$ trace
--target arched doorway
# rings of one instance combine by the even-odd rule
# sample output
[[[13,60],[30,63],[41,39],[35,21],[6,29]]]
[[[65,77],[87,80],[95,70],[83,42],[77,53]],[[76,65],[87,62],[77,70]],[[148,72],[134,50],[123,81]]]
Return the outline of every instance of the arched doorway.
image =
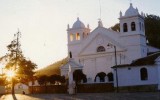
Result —
[[[101,72],[97,74],[95,78],[95,82],[99,81],[100,82],[105,82],[106,73],[102,72]],[[99,77],[99,80],[97,80],[97,77]]]
[[[111,72],[107,74],[108,77],[108,81],[111,82],[114,80],[113,75],[113,73]]]

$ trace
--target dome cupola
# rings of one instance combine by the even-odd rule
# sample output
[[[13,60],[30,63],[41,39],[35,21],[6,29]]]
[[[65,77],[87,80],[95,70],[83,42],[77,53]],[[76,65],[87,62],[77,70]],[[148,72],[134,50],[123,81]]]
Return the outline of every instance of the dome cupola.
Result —
[[[76,29],[79,28],[85,28],[85,26],[79,19],[79,17],[78,17],[76,22],[73,24],[72,28]]]
[[[131,4],[130,2],[130,6],[125,13],[125,17],[126,17],[132,16],[139,15],[138,9],[137,8],[133,8],[132,2]]]

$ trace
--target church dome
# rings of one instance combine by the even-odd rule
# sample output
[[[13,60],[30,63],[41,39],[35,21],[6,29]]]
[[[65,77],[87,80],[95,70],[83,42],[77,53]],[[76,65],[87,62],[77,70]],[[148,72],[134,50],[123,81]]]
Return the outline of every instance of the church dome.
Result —
[[[79,19],[78,17],[77,20],[73,25],[72,28],[85,28],[85,26]]]
[[[134,8],[133,7],[131,2],[130,6],[125,13],[125,17],[134,16],[139,14],[137,7],[136,9]]]

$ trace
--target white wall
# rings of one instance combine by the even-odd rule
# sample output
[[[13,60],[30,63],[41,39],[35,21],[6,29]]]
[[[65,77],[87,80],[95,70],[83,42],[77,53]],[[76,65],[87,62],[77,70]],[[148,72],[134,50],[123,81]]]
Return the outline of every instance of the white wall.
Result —
[[[28,88],[29,90],[29,86],[26,85],[22,83],[17,83],[14,88],[15,92],[15,93],[19,93],[22,94],[24,90],[25,94],[26,94],[30,93],[29,92]]]
[[[118,68],[117,73],[118,71],[118,86],[130,86],[141,85],[145,85],[158,84],[158,75],[157,66],[142,66],[138,67],[137,66],[133,67],[128,67]],[[146,68],[148,72],[148,80],[141,80],[140,73],[140,69],[142,68]],[[115,70],[114,71],[114,81],[115,79],[114,84],[115,88],[116,87],[116,83]],[[127,68],[131,68],[130,70]]]

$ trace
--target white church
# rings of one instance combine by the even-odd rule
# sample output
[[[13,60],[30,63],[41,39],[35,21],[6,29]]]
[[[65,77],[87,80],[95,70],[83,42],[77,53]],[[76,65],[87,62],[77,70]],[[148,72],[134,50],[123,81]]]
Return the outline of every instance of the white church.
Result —
[[[70,58],[67,64],[61,67],[61,75],[68,76],[68,71],[70,65],[74,70],[78,69],[82,69],[83,73],[87,76],[87,83],[92,83],[103,82],[101,83],[108,82],[114,82],[114,87],[137,86],[154,86],[158,90],[160,90],[160,54],[160,50],[151,46],[147,45],[145,33],[144,19],[144,15],[142,12],[141,15],[136,7],[135,9],[131,3],[130,6],[123,15],[121,11],[119,18],[120,26],[120,32],[117,32],[110,29],[104,27],[101,20],[98,21],[98,26],[92,31],[90,31],[89,25],[85,26],[83,22],[78,18],[76,22],[74,23],[72,27],[68,26],[67,32],[68,38],[68,50]]]

